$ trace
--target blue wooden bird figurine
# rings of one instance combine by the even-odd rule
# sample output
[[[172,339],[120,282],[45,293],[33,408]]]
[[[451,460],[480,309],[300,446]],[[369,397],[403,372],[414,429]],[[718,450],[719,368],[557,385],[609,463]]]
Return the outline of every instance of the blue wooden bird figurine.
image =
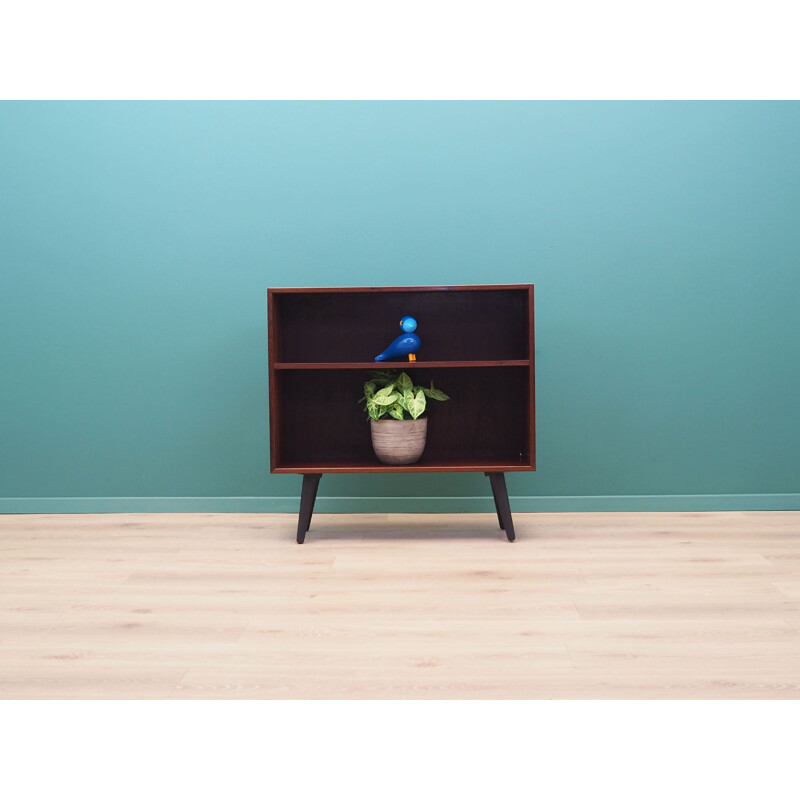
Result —
[[[407,355],[409,362],[416,361],[416,354],[419,350],[421,343],[420,338],[414,332],[417,327],[417,322],[413,317],[405,316],[400,320],[400,327],[403,333],[398,337],[379,355],[375,357],[374,361],[385,361],[400,358]]]

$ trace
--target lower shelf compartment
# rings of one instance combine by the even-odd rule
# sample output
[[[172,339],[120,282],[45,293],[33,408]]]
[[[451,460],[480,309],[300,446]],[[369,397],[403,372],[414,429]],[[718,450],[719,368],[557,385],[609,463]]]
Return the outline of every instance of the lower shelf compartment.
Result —
[[[315,370],[281,370],[274,373],[270,391],[274,394],[271,469],[275,473],[352,472],[496,472],[532,470],[534,466],[534,435],[528,370],[516,366],[480,368],[420,369],[413,374],[415,382],[427,386],[432,381],[451,398],[441,403],[431,400],[425,413],[428,419],[426,448],[419,462],[405,467],[382,465],[373,452],[369,420],[358,401],[369,374],[355,371]]]

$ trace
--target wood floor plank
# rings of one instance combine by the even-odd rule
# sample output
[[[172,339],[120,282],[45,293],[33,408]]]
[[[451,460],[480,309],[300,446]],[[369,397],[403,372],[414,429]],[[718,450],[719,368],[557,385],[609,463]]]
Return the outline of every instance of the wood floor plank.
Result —
[[[288,514],[190,514],[0,515],[0,698],[498,698],[800,698],[800,512],[601,513],[515,514],[516,543],[507,543],[494,514],[316,515],[304,546],[295,545],[296,516]]]
[[[138,663],[118,665],[103,663],[95,665],[86,664],[82,659],[60,661],[46,667],[30,663],[18,666],[0,666],[0,699],[159,699],[167,697],[186,670],[182,668],[152,667]]]

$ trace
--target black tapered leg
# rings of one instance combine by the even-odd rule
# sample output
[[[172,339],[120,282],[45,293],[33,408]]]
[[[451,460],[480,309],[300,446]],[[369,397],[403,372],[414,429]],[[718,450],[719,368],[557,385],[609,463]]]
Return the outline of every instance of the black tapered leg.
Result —
[[[498,501],[497,493],[496,493],[494,484],[490,479],[490,483],[494,500],[499,526],[502,529],[504,529],[503,521],[501,517],[500,512]],[[484,473],[486,477],[490,477],[490,473],[486,472],[488,473]]]
[[[501,526],[505,531],[509,541],[515,541],[515,534],[509,501],[506,486],[504,473],[499,472],[495,473],[488,473],[492,488],[497,508]]]
[[[309,528],[319,484],[322,474],[317,472],[316,474],[304,474],[303,479],[297,533],[297,544],[303,544],[305,535]]]

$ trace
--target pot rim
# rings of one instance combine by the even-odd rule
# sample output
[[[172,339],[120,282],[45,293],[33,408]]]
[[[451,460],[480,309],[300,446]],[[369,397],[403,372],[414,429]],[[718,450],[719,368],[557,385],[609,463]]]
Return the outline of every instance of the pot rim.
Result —
[[[370,423],[380,424],[385,422],[392,423],[415,423],[423,421],[427,421],[427,415],[422,415],[416,419],[408,419],[398,420],[394,418],[384,418],[377,420],[370,418]]]

